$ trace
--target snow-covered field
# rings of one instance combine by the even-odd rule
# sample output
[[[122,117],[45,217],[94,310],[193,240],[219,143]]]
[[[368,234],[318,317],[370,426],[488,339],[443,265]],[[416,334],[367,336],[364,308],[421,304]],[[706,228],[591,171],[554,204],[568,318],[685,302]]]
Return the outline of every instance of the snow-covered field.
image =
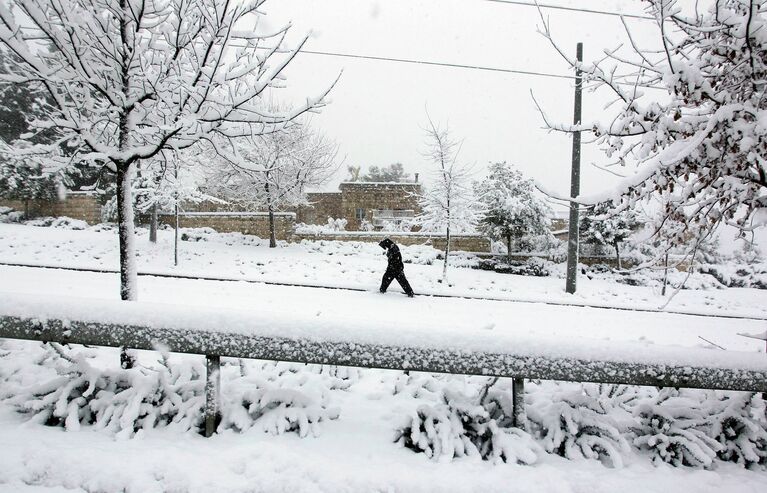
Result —
[[[284,283],[340,287],[376,291],[387,263],[383,251],[374,243],[349,242],[304,242],[300,244],[283,244],[277,249],[267,249],[268,241],[238,234],[207,234],[199,229],[186,232],[191,241],[180,241],[178,267],[173,266],[173,231],[160,231],[157,245],[149,244],[147,230],[140,228],[137,232],[138,266],[140,272],[171,273]],[[407,276],[417,294],[433,294],[540,302],[569,303],[656,310],[667,302],[659,287],[630,286],[605,280],[579,277],[577,293],[571,295],[564,292],[564,279],[557,277],[524,277],[464,268],[451,269],[449,275],[450,287],[442,284],[438,251],[426,246],[402,247]],[[117,237],[114,230],[99,226],[80,231],[0,223],[0,263],[118,269]],[[767,318],[766,293],[756,289],[717,289],[678,291],[665,310],[711,314],[726,314]],[[472,261],[460,255],[455,258],[456,265],[466,265]],[[688,283],[692,286],[706,284],[698,278]],[[390,291],[401,293],[395,281]],[[685,275],[673,280],[680,283]]]
[[[402,372],[369,370],[357,372],[347,388],[330,391],[331,404],[340,411],[338,418],[322,422],[320,435],[300,438],[292,432],[274,436],[255,426],[240,434],[228,429],[211,440],[170,428],[143,430],[130,440],[116,439],[113,433],[84,427],[77,433],[29,422],[8,403],[0,404],[0,491],[530,491],[763,491],[767,473],[720,461],[710,470],[654,465],[644,456],[629,453],[624,468],[611,468],[595,460],[571,460],[545,453],[531,467],[463,457],[450,462],[433,460],[393,443],[397,426],[425,400],[418,390],[402,391]],[[451,287],[437,282],[442,272],[434,250],[424,247],[403,248],[408,278],[418,294],[448,294],[466,298],[419,296],[408,300],[395,284],[385,296],[376,292],[386,261],[377,245],[309,242],[269,249],[264,241],[244,236],[189,233],[202,241],[181,241],[179,267],[173,267],[172,231],[161,231],[159,244],[150,246],[145,231],[138,231],[139,270],[353,288],[361,291],[273,285],[256,282],[227,282],[142,276],[139,280],[139,300],[183,306],[250,312],[267,317],[288,312],[299,320],[313,317],[327,325],[338,319],[348,326],[377,324],[386,327],[461,334],[549,341],[565,346],[596,347],[607,341],[644,348],[705,348],[718,353],[705,339],[730,350],[764,353],[764,342],[738,336],[739,332],[763,332],[767,324],[766,292],[752,289],[681,290],[666,309],[702,314],[698,316],[542,304],[535,301],[638,307],[655,310],[666,302],[656,288],[626,286],[604,280],[580,278],[576,296],[563,293],[563,279],[522,277],[455,267],[450,270]],[[74,230],[0,224],[0,263],[11,263],[116,269],[117,263],[116,233],[112,230]],[[117,274],[0,266],[0,304],[19,296],[72,296],[113,300],[119,297]],[[0,345],[0,355],[7,351],[5,370],[17,368],[0,396],[45,376],[28,368],[40,349],[33,343],[7,342]],[[116,350],[98,349],[98,365],[107,367],[118,362]],[[150,366],[159,359],[156,353],[141,353],[140,362]],[[518,302],[472,299],[481,297],[504,298]],[[713,317],[706,314],[752,317],[747,319]],[[200,364],[202,358],[173,356]]]

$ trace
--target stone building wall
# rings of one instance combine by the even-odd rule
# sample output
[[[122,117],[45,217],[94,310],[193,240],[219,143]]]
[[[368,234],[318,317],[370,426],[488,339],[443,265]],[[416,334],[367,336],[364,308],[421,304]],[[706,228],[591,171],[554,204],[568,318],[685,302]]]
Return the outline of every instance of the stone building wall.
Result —
[[[357,210],[361,208],[364,213],[364,219],[368,221],[372,220],[373,211],[377,209],[402,210],[413,210],[417,214],[421,212],[418,203],[418,196],[421,192],[421,185],[417,183],[381,183],[347,182],[340,185],[342,200],[341,208],[343,217],[347,219],[347,230],[359,230],[362,222],[357,219]]]
[[[179,213],[179,225],[183,228],[198,228],[207,227],[212,228],[218,232],[237,232],[267,238],[269,237],[269,221],[268,214],[264,213],[208,212]],[[278,240],[289,240],[295,224],[295,213],[275,213],[275,235]],[[174,225],[175,221],[173,214],[160,214],[158,219],[163,224]]]
[[[315,224],[326,224],[328,216],[335,219],[343,218],[342,203],[342,196],[341,192],[317,192],[306,194],[310,205],[297,207],[295,211],[297,215],[296,223]]]
[[[30,200],[26,205],[24,201],[10,200],[4,200],[0,199],[0,206],[10,207],[18,211],[23,211],[28,210],[29,218],[48,216],[58,217],[63,216],[85,221],[91,225],[101,223],[101,202],[98,194],[91,192],[68,192],[65,198],[58,200],[51,201],[41,200]]]

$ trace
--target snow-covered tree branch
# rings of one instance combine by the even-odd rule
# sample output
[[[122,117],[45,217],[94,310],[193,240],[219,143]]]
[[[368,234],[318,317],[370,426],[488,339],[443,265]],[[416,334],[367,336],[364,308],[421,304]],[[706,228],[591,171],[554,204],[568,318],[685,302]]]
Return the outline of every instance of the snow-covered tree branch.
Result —
[[[664,214],[684,213],[686,226],[676,237],[680,244],[691,231],[703,230],[712,231],[725,222],[747,232],[767,223],[767,126],[765,122],[767,74],[767,23],[764,0],[725,0],[713,2],[709,10],[687,17],[676,0],[646,0],[648,14],[655,17],[658,30],[659,49],[640,48],[625,22],[628,41],[625,48],[605,51],[604,59],[593,63],[581,63],[569,57],[555,42],[549,24],[544,20],[542,33],[571,65],[580,69],[587,84],[608,89],[615,95],[614,118],[575,126],[554,123],[544,116],[550,129],[563,131],[586,130],[593,132],[607,159],[622,166],[637,164],[636,171],[625,179],[614,193],[577,199],[582,203],[613,201],[617,210],[633,209],[638,202],[658,196],[666,206]]]
[[[282,208],[307,204],[307,188],[322,184],[336,169],[337,145],[315,129],[306,121],[296,121],[290,126],[282,130],[248,138],[232,139],[230,148],[221,153],[216,166],[211,168],[206,191],[219,198],[255,209],[263,208],[269,213],[270,236],[270,247],[276,247],[274,213]]]
[[[31,122],[32,131],[50,130],[56,135],[50,144],[35,144],[34,151],[57,149],[64,142],[74,153],[65,159],[52,152],[42,163],[50,171],[66,166],[75,159],[105,165],[117,175],[122,299],[136,299],[131,196],[131,182],[137,161],[153,159],[164,150],[189,148],[204,139],[231,139],[276,131],[299,116],[322,106],[330,87],[288,111],[272,112],[262,101],[270,90],[284,85],[284,69],[293,60],[305,39],[293,50],[286,49],[283,42],[290,26],[266,33],[258,26],[265,0],[245,2],[210,0],[191,1],[179,0],[5,0],[0,7],[0,44],[14,56],[6,57],[0,80],[7,83],[42,86],[49,101],[40,118]]]
[[[437,127],[429,117],[426,150],[423,155],[435,164],[431,185],[423,193],[418,202],[423,212],[416,218],[423,230],[444,233],[446,238],[443,272],[443,282],[447,282],[447,268],[450,249],[451,234],[456,233],[473,231],[481,216],[481,210],[474,196],[471,184],[471,169],[467,166],[456,162],[460,149],[460,141],[453,140],[447,127]]]

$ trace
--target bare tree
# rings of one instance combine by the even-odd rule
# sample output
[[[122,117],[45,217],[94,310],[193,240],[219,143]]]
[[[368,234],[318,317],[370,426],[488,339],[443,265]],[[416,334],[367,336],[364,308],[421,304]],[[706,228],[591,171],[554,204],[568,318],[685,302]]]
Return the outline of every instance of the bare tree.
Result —
[[[283,130],[250,138],[233,140],[233,146],[229,151],[223,153],[218,166],[213,172],[207,188],[208,193],[228,201],[255,208],[264,208],[269,215],[270,247],[276,247],[275,212],[285,208],[308,204],[306,192],[308,188],[322,184],[336,169],[337,145],[322,134],[311,128],[309,122],[294,122]]]
[[[627,42],[622,48],[606,50],[602,59],[593,63],[581,63],[570,57],[554,42],[549,25],[544,18],[542,33],[571,65],[580,69],[587,84],[608,89],[614,96],[611,118],[577,126],[554,124],[541,112],[549,128],[567,132],[578,130],[592,132],[610,162],[606,166],[637,164],[636,172],[624,179],[617,193],[573,200],[583,203],[614,201],[616,211],[631,209],[639,202],[658,197],[664,205],[664,218],[682,214],[685,227],[675,231],[676,243],[683,244],[690,237],[708,236],[722,223],[730,224],[745,232],[767,223],[767,133],[764,129],[763,115],[767,109],[767,21],[765,0],[717,0],[706,12],[695,11],[694,16],[683,16],[676,0],[645,0],[648,13],[657,19],[659,50],[647,49],[639,46],[624,20]]]
[[[49,148],[53,150],[65,142],[74,152],[64,159],[52,153],[43,163],[50,169],[65,167],[78,160],[102,164],[116,175],[120,247],[121,299],[136,300],[131,183],[137,162],[154,158],[164,150],[185,149],[204,140],[217,147],[224,140],[274,131],[305,112],[321,107],[328,90],[287,112],[271,113],[261,100],[270,89],[284,85],[284,70],[304,43],[289,51],[283,45],[288,27],[263,34],[258,23],[265,0],[238,2],[226,0],[7,0],[0,9],[0,43],[15,55],[6,59],[1,80],[14,84],[41,84],[52,102],[44,107],[43,116],[30,123],[34,132],[53,128],[56,136]]]
[[[424,231],[435,231],[445,234],[446,239],[442,281],[447,284],[447,269],[451,243],[451,233],[456,232],[472,231],[481,218],[481,211],[472,191],[471,170],[468,166],[456,163],[461,144],[451,138],[448,128],[440,128],[429,119],[429,125],[427,129],[427,149],[423,154],[437,166],[432,175],[432,182],[419,199],[419,204],[423,212],[416,219]]]

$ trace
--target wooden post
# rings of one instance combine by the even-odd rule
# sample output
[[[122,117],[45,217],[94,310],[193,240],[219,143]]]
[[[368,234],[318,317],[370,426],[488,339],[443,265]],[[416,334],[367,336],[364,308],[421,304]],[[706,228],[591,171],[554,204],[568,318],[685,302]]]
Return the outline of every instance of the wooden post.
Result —
[[[566,277],[566,292],[571,294],[576,292],[576,285],[579,241],[578,214],[578,203],[570,202],[568,233],[568,255]],[[572,151],[571,186],[571,198],[579,196],[580,184],[580,164],[581,142],[580,131],[573,132]],[[581,101],[582,83],[580,65],[576,69],[574,107],[574,125],[580,125],[582,120],[581,113],[582,105]],[[582,63],[582,43],[577,43],[577,61]]]
[[[526,429],[526,415],[524,397],[524,378],[513,378],[512,393],[512,426],[519,429],[524,430]]]
[[[220,356],[214,355],[206,355],[206,366],[207,370],[206,387],[205,426],[205,436],[210,437],[215,433],[220,417],[220,384],[221,380],[220,375]]]

